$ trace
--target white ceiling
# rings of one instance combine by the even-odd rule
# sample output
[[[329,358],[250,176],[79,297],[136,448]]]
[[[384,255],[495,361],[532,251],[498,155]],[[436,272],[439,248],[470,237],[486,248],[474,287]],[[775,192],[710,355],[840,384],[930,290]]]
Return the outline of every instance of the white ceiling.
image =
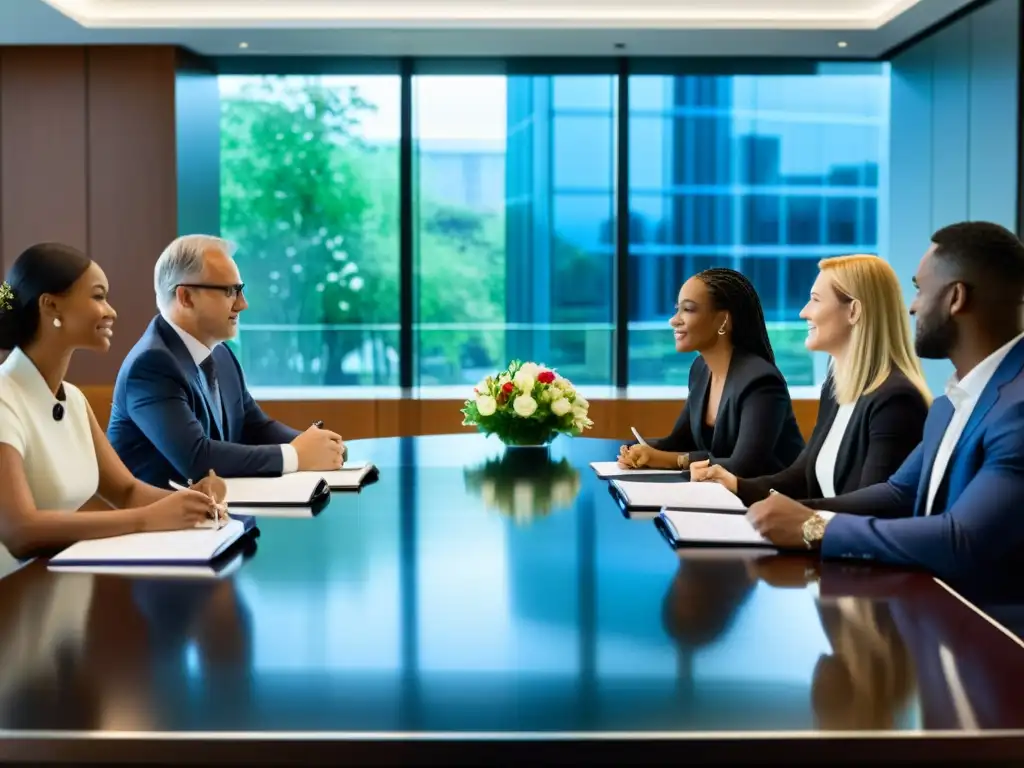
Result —
[[[0,44],[81,44],[156,43],[181,45],[204,55],[483,56],[603,56],[624,53],[637,56],[781,56],[827,58],[874,58],[969,4],[969,0],[251,0],[0,0]]]

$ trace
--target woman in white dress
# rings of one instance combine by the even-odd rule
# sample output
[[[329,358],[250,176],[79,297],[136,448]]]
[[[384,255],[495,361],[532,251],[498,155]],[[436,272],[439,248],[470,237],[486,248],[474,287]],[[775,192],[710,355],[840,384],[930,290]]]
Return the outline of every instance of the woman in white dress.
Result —
[[[32,246],[18,257],[0,288],[0,350],[11,351],[0,368],[0,521],[0,559],[23,558],[63,548],[79,540],[109,537],[133,532],[186,529],[223,512],[224,482],[215,477],[206,478],[189,490],[174,492],[150,486],[135,479],[114,452],[82,392],[64,380],[73,353],[79,349],[108,352],[116,313],[108,302],[108,280],[98,265],[75,248],[49,243]],[[79,512],[85,506],[107,508]]]

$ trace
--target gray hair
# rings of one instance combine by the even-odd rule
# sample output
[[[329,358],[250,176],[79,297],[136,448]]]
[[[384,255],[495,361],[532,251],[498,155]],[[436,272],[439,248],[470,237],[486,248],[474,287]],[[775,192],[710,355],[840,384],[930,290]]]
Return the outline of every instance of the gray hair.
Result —
[[[205,254],[211,250],[220,250],[232,257],[236,247],[222,238],[206,235],[186,235],[177,238],[165,248],[156,263],[154,274],[154,284],[157,305],[161,309],[165,309],[174,301],[177,286],[198,278],[203,268]]]

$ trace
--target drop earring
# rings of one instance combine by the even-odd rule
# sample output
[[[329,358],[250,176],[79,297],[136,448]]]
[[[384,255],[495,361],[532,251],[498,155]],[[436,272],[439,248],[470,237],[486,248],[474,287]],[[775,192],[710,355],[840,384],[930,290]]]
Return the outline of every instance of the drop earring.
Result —
[[[53,326],[56,328],[60,328],[62,327],[62,323],[60,319],[58,318],[54,318],[53,321]]]
[[[726,332],[726,324],[724,324],[718,329],[717,334],[720,336],[724,336]]]

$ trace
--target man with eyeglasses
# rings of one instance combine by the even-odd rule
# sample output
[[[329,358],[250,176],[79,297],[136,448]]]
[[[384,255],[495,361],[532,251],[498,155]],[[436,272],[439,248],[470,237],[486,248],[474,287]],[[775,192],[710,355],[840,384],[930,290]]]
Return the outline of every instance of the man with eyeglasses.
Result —
[[[747,515],[756,529],[778,546],[820,549],[823,557],[862,560],[922,568],[963,587],[986,590],[1020,582],[1024,541],[1024,245],[1004,226],[971,220],[937,230],[913,280],[918,293],[910,309],[917,319],[915,345],[920,358],[949,359],[956,368],[943,396],[935,400],[926,419],[923,440],[889,481],[831,498],[800,503],[777,493],[751,507]]]
[[[191,234],[174,240],[158,258],[154,278],[158,314],[126,358],[116,380],[108,436],[116,452],[136,477],[162,488],[170,482],[198,481],[212,470],[222,477],[276,476],[302,470],[323,471],[340,468],[346,451],[340,435],[314,425],[302,433],[269,418],[249,394],[239,362],[229,347],[221,343],[237,336],[239,314],[249,306],[230,244],[220,238]]]

